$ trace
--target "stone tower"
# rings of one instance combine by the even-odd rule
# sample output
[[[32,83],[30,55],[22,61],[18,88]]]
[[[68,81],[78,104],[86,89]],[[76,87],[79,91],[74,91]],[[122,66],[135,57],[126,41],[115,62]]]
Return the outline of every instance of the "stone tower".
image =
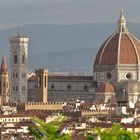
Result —
[[[39,102],[47,102],[48,100],[48,70],[46,69],[37,69],[39,70],[35,70],[36,76],[36,86],[37,96],[36,101]]]
[[[14,102],[19,101],[23,102],[27,102],[27,76],[28,68],[27,70],[28,54],[28,46],[29,38],[17,35],[18,36],[11,37],[9,41],[10,43],[10,55],[11,77],[11,94],[10,101]]]
[[[9,88],[10,90],[9,85],[9,78],[7,65],[5,57],[4,58],[3,56],[1,65],[0,70],[0,104],[4,104],[8,102],[9,98]]]

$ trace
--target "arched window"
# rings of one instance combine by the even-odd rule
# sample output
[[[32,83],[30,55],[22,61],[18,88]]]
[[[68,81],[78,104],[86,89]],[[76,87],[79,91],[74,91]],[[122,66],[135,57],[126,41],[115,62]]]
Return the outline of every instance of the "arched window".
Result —
[[[15,78],[15,73],[13,71],[13,78]]]
[[[47,86],[47,76],[45,74],[45,79],[44,84],[46,88]]]
[[[22,76],[22,78],[26,78],[26,75],[23,71]]]
[[[27,90],[26,89],[25,86],[22,86],[21,89],[23,91]]]
[[[15,86],[13,86],[13,91],[15,91]]]
[[[71,85],[68,85],[68,89],[70,90],[71,89]]]
[[[18,74],[17,71],[15,76],[17,77],[15,78],[18,78]]]
[[[41,75],[39,75],[38,80],[38,87],[41,87]]]
[[[25,55],[22,55],[22,64],[26,63],[25,62]]]
[[[18,91],[18,86],[17,87],[16,85],[15,90]]]
[[[15,53],[14,58],[14,64],[17,64],[17,55]]]
[[[86,91],[88,87],[87,86],[86,84],[84,87],[84,88]]]

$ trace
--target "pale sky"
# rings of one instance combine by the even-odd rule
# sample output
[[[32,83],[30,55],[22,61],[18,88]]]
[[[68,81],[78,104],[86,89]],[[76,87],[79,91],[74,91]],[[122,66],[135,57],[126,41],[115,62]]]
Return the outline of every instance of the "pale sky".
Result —
[[[120,9],[123,8],[124,10],[124,14],[127,19],[128,22],[140,22],[140,15],[139,17],[140,9],[140,0],[0,0],[0,29],[15,27],[27,24],[39,24],[37,23],[44,24],[77,24],[81,23],[98,22],[103,21],[112,22],[116,22],[116,17],[118,20]]]

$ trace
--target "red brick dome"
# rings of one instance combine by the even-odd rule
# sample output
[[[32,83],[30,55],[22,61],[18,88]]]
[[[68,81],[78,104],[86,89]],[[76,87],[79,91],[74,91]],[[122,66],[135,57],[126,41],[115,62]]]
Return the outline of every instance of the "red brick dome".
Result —
[[[118,27],[117,31],[113,34],[103,43],[96,56],[96,58],[94,64],[97,65],[107,65],[124,64],[136,64],[140,63],[139,61],[140,57],[140,43],[138,39],[134,37],[131,33],[128,32],[126,26],[126,22],[122,12],[121,11],[120,19],[119,17],[118,23]]]
[[[102,93],[109,92],[114,93],[115,91],[115,90],[112,84],[107,82],[103,83],[101,83],[97,89],[96,92],[104,92]]]

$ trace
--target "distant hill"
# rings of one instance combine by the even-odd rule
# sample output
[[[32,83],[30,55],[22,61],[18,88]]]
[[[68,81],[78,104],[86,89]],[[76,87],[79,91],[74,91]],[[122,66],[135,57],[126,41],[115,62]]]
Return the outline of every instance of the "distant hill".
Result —
[[[88,71],[93,68],[92,67],[95,55],[97,51],[101,45],[108,36],[114,32],[117,26],[116,23],[107,23],[101,22],[103,23],[89,23],[73,25],[39,25],[41,24],[33,25],[27,25],[20,27],[20,34],[26,36],[30,38],[29,49],[29,69],[32,69],[40,67],[48,67],[50,71]],[[9,43],[8,39],[12,36],[17,34],[17,28],[12,28],[10,29],[0,30],[0,54],[1,56],[4,52],[7,56],[8,61],[9,59]],[[130,32],[140,39],[140,23],[130,23],[128,24],[129,30]]]

